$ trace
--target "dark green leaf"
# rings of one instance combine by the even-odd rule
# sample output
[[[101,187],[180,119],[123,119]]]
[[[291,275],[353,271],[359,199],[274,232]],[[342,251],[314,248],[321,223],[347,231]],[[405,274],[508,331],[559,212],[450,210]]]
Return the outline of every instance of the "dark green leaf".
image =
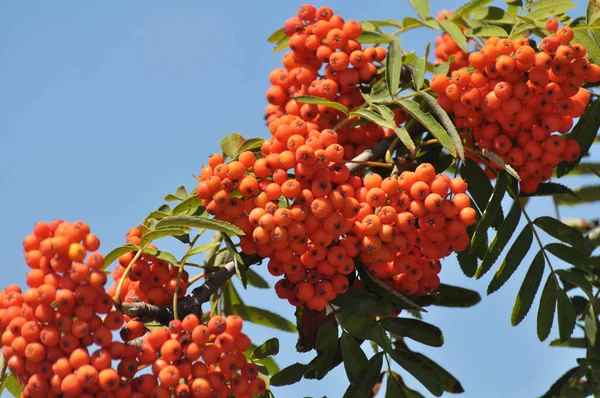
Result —
[[[295,325],[278,314],[260,308],[244,305],[233,305],[233,311],[244,320],[260,325],[288,332],[297,332]]]
[[[418,57],[414,60],[413,65],[413,84],[416,91],[418,91],[422,88],[424,81],[426,71],[427,61],[429,55],[430,43],[428,42],[426,46],[425,55],[424,57]]]
[[[557,175],[560,177],[565,175],[571,171],[581,160],[583,156],[587,154],[595,138],[600,127],[600,117],[598,117],[600,110],[600,99],[592,100],[588,107],[571,132],[566,136],[574,139],[580,144],[581,152],[580,156],[575,162],[563,162],[558,165],[557,170]],[[595,63],[600,63],[600,49],[596,43],[596,47],[598,50],[598,59],[595,59]],[[576,38],[589,37],[584,33],[581,37],[577,30],[575,32]],[[592,39],[592,43],[585,44],[587,48],[588,53],[590,53],[590,47],[587,46],[595,44],[595,43]]]
[[[490,37],[494,36],[499,37],[507,37],[508,33],[502,28],[498,26],[489,25],[468,29],[464,31],[464,35],[468,37]]]
[[[372,394],[373,388],[378,381],[383,363],[383,352],[379,352],[372,357],[368,362],[366,369],[366,373],[364,374],[360,384],[351,384],[344,394],[343,398],[369,398]]]
[[[577,269],[573,268],[571,269],[563,269],[555,270],[555,273],[560,277],[563,282],[565,281],[576,286],[580,288],[591,298],[592,296],[592,286],[590,282],[586,278],[584,274]]]
[[[400,81],[400,77],[402,66],[402,52],[399,39],[395,39],[390,42],[385,62],[386,63],[385,76],[386,84],[391,97],[393,98],[397,92]]]
[[[442,380],[444,388],[444,391],[449,392],[455,394],[463,393],[464,390],[461,384],[455,377],[442,367],[438,364],[429,358],[424,355],[419,353],[414,353],[418,356],[426,363],[436,370]]]
[[[444,109],[438,104],[436,99],[426,92],[419,92],[419,96],[423,98],[431,109],[433,113],[439,120],[447,132],[449,134],[456,152],[451,152],[445,144],[444,147],[449,151],[452,156],[456,157],[457,152],[461,160],[464,160],[464,149],[462,144],[462,140],[454,124]],[[439,137],[435,137],[439,140]]]
[[[577,195],[569,188],[561,184],[550,182],[540,183],[537,190],[534,193],[528,194],[521,192],[520,195],[521,197],[536,196],[554,196],[555,199],[563,195],[567,195],[576,199],[578,199]]]
[[[271,356],[277,355],[279,351],[279,340],[276,338],[271,338],[259,346],[253,351],[252,356],[253,359],[264,359]]]
[[[571,301],[566,292],[562,289],[558,289],[558,296],[557,309],[558,315],[559,335],[561,341],[565,341],[570,338],[573,332],[576,322],[576,313],[573,305]]]
[[[372,340],[385,350],[389,350],[391,346],[391,342],[381,326],[373,319],[366,316],[359,315],[348,312],[340,311],[338,314],[339,321],[344,330],[356,337],[365,340]]]
[[[558,379],[544,395],[539,398],[555,398],[560,392],[564,386],[566,386],[579,370],[581,368],[578,366],[573,368],[568,371]]]
[[[409,0],[410,3],[415,10],[418,16],[420,17],[424,20],[430,17],[430,11],[429,0]]]
[[[441,347],[445,341],[441,330],[435,326],[417,319],[398,317],[400,318],[383,318],[379,320],[379,324],[386,330],[398,336],[407,337],[426,345],[437,347]]]
[[[567,195],[563,194],[554,196],[555,202],[560,205],[575,205],[600,201],[600,185],[595,185],[591,186],[586,186],[574,189],[571,193]]]
[[[466,52],[468,51],[467,40],[464,34],[458,25],[450,21],[447,20],[443,21],[438,21],[443,30],[450,35],[450,36],[462,50]]]
[[[296,363],[283,369],[279,372],[271,377],[270,384],[274,386],[283,386],[293,384],[301,380],[304,375],[308,370],[312,369],[312,366],[307,365],[299,363]]]
[[[587,313],[585,318],[584,325],[585,335],[588,342],[591,347],[595,347],[596,345],[598,334],[598,317],[595,311],[594,306],[590,305]]]
[[[234,286],[234,285],[231,281],[225,285],[222,294],[221,298],[223,302],[224,312],[228,314],[234,314],[234,306],[240,306],[245,305]]]
[[[561,341],[560,339],[556,339],[552,341],[551,340],[550,346],[553,347],[559,347],[580,348],[586,348],[587,346],[585,338],[571,338],[566,341],[562,342]]]
[[[500,227],[493,240],[483,260],[476,273],[476,279],[480,278],[491,269],[502,251],[512,236],[519,222],[521,214],[521,209],[519,203],[515,200],[506,218]]]
[[[399,350],[393,350],[390,354],[393,360],[397,363],[420,382],[435,396],[441,396],[444,391],[443,383],[441,378],[437,371],[417,355],[407,352]]]
[[[545,265],[545,260],[543,252],[540,250],[536,255],[524,279],[513,307],[511,318],[511,324],[514,326],[518,325],[525,317],[529,311],[533,303],[543,276]]]
[[[559,240],[570,244],[577,249],[584,250],[585,245],[583,235],[575,228],[569,226],[554,218],[547,216],[542,216],[534,220],[534,224],[550,235]]]
[[[223,232],[230,235],[244,235],[244,232],[239,228],[232,224],[223,221],[201,217],[197,217],[181,215],[177,216],[165,217],[157,223],[157,227],[164,227],[171,226],[180,227],[203,228]]]
[[[472,253],[479,245],[482,241],[487,231],[490,227],[495,216],[501,208],[502,200],[506,192],[507,184],[507,180],[504,173],[500,173],[495,185],[494,189],[481,218],[478,223],[474,234],[471,240],[470,252]]]
[[[527,225],[521,232],[507,253],[505,258],[489,285],[487,289],[487,295],[491,294],[500,289],[516,270],[529,250],[533,239],[533,229],[531,225]]]
[[[396,307],[407,309],[416,309],[424,312],[428,312],[419,305],[404,296],[388,286],[380,280],[375,277],[367,270],[360,266],[357,269],[362,281],[374,292],[388,301]]]
[[[387,106],[383,105],[372,104],[372,107],[378,111],[385,120],[387,124],[386,125],[387,127],[392,129],[400,139],[403,144],[413,153],[414,153],[416,147],[406,128],[404,126],[398,127],[395,122],[393,113]]]
[[[540,7],[531,12],[525,15],[526,17],[532,20],[545,20],[556,15],[566,12],[577,6],[575,4],[563,4],[566,2],[562,1],[562,4],[551,5]]]
[[[385,398],[406,398],[407,396],[404,391],[402,387],[398,381],[393,375],[389,374],[387,377],[386,389],[386,393]]]
[[[345,368],[349,381],[353,384],[358,384],[363,380],[367,368],[368,360],[364,352],[363,352],[355,338],[344,331],[343,330],[341,340],[341,352]]]
[[[551,273],[546,282],[540,300],[537,317],[537,334],[540,341],[545,341],[548,337],[551,331],[554,317],[558,292],[558,287],[555,274]]]
[[[266,289],[270,288],[270,286],[268,282],[257,273],[249,267],[246,271],[247,278],[248,284],[257,288]]]
[[[104,258],[104,264],[102,269],[106,269],[109,266],[122,255],[130,252],[137,251],[140,249],[137,245],[127,244],[116,248],[110,251]]]
[[[440,143],[451,155],[456,156],[456,148],[451,138],[439,122],[430,114],[421,110],[419,104],[410,100],[398,100],[397,102],[414,118],[438,139]]]
[[[230,158],[234,158],[238,152],[245,139],[241,135],[237,133],[233,133],[226,136],[222,139],[220,143],[220,147],[222,151],[225,158],[229,157]]]
[[[315,372],[316,378],[320,380],[331,370],[334,364],[334,357],[336,352],[338,340],[338,325],[328,322],[320,326],[318,330],[317,337],[316,348],[319,353],[316,363]]]
[[[468,190],[475,202],[481,212],[485,210],[490,197],[493,191],[493,187],[488,176],[485,172],[476,162],[471,159],[467,158],[460,167],[461,176],[464,178],[468,185]],[[492,225],[497,231],[504,219],[502,211],[499,211],[493,221]]]
[[[362,315],[370,315],[374,316],[391,314],[392,308],[387,301],[377,296],[362,289],[358,289],[351,287],[345,293],[337,296],[331,303],[347,311]]]
[[[457,259],[462,270],[465,275],[470,278],[476,274],[477,266],[477,255],[469,253],[466,249],[462,251],[457,253]]]
[[[465,308],[474,306],[481,301],[481,297],[478,292],[471,290],[441,283],[436,292],[439,296],[439,300],[433,305],[447,307],[458,307]]]
[[[301,96],[293,97],[297,102],[302,103],[310,104],[321,105],[335,109],[340,111],[347,115],[350,113],[347,107],[337,102],[332,102],[320,97],[308,95],[303,95]]]
[[[166,228],[161,228],[145,233],[141,238],[140,242],[140,246],[143,247],[157,239],[164,237],[182,235],[190,231],[189,229],[176,227],[164,227]]]

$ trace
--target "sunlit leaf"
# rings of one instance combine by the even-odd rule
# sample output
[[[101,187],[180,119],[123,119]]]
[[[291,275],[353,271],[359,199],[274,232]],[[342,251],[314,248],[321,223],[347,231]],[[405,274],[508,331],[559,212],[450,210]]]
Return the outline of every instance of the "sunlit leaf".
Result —
[[[459,26],[453,22],[446,20],[442,21],[438,21],[443,30],[450,35],[450,36],[454,41],[462,50],[466,52],[468,51],[467,40],[464,34]]]
[[[302,103],[310,104],[321,105],[335,109],[340,111],[346,115],[348,115],[349,111],[347,107],[337,102],[329,101],[323,98],[315,96],[307,95],[304,95],[295,97],[294,98],[297,102]]]
[[[245,140],[240,134],[236,133],[232,133],[224,137],[220,142],[220,147],[225,157],[234,158],[238,152],[241,146]]]
[[[468,37],[494,37],[492,36],[501,37],[507,37],[508,33],[502,28],[498,26],[489,25],[468,29],[464,31],[464,35]]]
[[[223,221],[202,217],[197,217],[182,215],[178,215],[180,216],[165,217],[157,223],[157,227],[165,227],[170,226],[179,227],[204,228],[217,231],[224,232],[230,235],[244,235],[244,232],[239,228],[232,224]]]
[[[430,11],[429,0],[409,0],[410,3],[415,10],[417,14],[420,17],[424,20],[430,17]]]
[[[425,53],[425,57],[416,57],[412,64],[413,66],[412,70],[413,72],[413,81],[414,87],[417,91],[421,89],[423,85],[426,71],[427,61],[429,56],[430,42],[428,42],[426,46]]]
[[[386,85],[391,97],[393,98],[397,92],[399,87],[401,70],[402,68],[402,52],[399,39],[394,39],[389,45],[388,51],[385,62],[386,63],[385,76]]]
[[[454,147],[461,160],[464,160],[464,150],[461,137],[454,124],[446,112],[431,95],[425,92],[419,92],[419,96],[425,100],[435,116],[437,116],[442,125],[450,136]],[[451,155],[455,157],[456,153],[450,151],[449,147],[448,147],[442,143],[443,146],[449,151]],[[436,138],[441,139],[436,134],[432,132]]]

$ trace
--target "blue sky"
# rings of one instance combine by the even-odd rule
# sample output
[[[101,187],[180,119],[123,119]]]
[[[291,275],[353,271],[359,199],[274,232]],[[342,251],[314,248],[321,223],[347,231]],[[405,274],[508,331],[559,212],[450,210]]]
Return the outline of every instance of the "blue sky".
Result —
[[[142,2],[39,2],[34,6],[26,2],[3,2],[0,7],[0,207],[3,215],[0,231],[2,284],[23,283],[27,269],[22,259],[21,242],[38,220],[86,220],[101,239],[104,252],[123,243],[125,232],[162,203],[163,196],[180,185],[195,186],[190,174],[198,172],[224,135],[237,131],[246,137],[266,137],[263,115],[269,70],[280,66],[281,54],[272,55],[266,37],[296,11],[301,2],[292,1],[168,2],[149,0]],[[514,299],[532,256],[528,257],[508,285],[472,309],[433,308],[425,319],[441,327],[445,334],[445,347],[433,349],[413,343],[413,349],[426,353],[460,379],[466,391],[464,398],[538,397],[584,353],[566,349],[549,348],[537,340],[535,329],[536,304],[524,322],[514,329],[508,322]],[[327,4],[347,19],[386,19],[415,15],[406,1],[384,1],[373,4],[350,0],[335,0]],[[277,397],[341,397],[348,383],[341,366],[320,382],[304,381],[297,385],[273,390]],[[248,332],[257,344],[277,334],[283,347],[277,359],[282,368],[296,361],[309,361],[313,354],[301,355],[294,351],[295,336],[249,325]],[[467,280],[452,257],[443,263],[442,281],[475,289],[484,294],[492,273],[479,281]],[[294,310],[271,291],[243,291],[247,304],[262,305],[292,319]],[[403,47],[421,53],[426,42],[434,39],[434,32],[421,30],[404,36]],[[554,212],[550,200],[539,199],[529,209],[533,217]],[[564,209],[563,217],[597,213],[597,206]],[[434,0],[432,12],[442,5],[453,9],[462,2]],[[165,240],[163,248],[178,253],[183,247]],[[257,268],[273,282],[263,267]],[[412,387],[419,385],[406,377]],[[558,336],[554,328],[551,338]]]

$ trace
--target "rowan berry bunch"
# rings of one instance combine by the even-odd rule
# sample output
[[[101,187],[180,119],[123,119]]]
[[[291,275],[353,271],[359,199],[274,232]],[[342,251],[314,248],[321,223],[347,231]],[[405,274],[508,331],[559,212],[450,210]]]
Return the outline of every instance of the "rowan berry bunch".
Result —
[[[361,24],[353,20],[346,21],[327,7],[316,8],[306,3],[299,8],[296,16],[285,21],[284,32],[289,38],[289,51],[283,57],[283,68],[276,68],[270,73],[269,80],[272,85],[267,91],[266,96],[269,103],[266,110],[268,124],[284,115],[300,116],[307,123],[309,131],[332,128],[339,124],[345,116],[341,111],[322,105],[298,103],[294,97],[305,95],[317,96],[343,105],[349,109],[362,105],[365,101],[360,91],[360,85],[371,81],[377,74],[376,63],[381,63],[385,59],[386,51],[383,47],[363,47],[358,39],[362,32]],[[358,129],[343,128],[339,130],[340,144],[348,146],[347,159],[351,158],[376,142],[383,137],[384,131],[380,126],[372,125]]]
[[[182,320],[171,321],[168,328],[156,328],[145,336],[137,358],[141,365],[151,367],[152,374],[138,376],[131,381],[132,392],[141,396],[164,397],[185,397],[189,396],[200,397],[229,397],[233,393],[238,397],[250,397],[262,394],[266,391],[266,383],[260,378],[257,366],[247,360],[243,353],[250,348],[251,341],[242,331],[243,321],[237,316],[213,316],[204,325],[196,315],[190,314]]]
[[[573,30],[567,26],[559,27],[555,19],[548,23],[548,29],[554,33],[542,39],[538,52],[526,38],[512,40],[493,37],[487,40],[481,50],[469,54],[469,64],[475,71],[462,69],[452,72],[451,77],[436,74],[431,81],[431,89],[438,94],[438,103],[451,114],[457,127],[463,129],[467,145],[494,151],[508,164],[517,170],[521,179],[521,191],[528,193],[535,192],[540,182],[548,180],[552,174],[552,170],[562,161],[575,161],[580,155],[580,146],[574,139],[562,137],[572,128],[573,119],[581,116],[589,103],[590,95],[582,86],[585,81],[600,82],[600,66],[590,63],[586,57],[586,47],[580,44],[570,44],[574,36]]]
[[[435,48],[436,64],[450,61],[451,56],[455,56],[453,60],[450,64],[450,71],[457,70],[468,66],[468,54],[460,48],[448,33],[444,33],[436,37],[435,42]],[[452,15],[452,12],[447,10],[440,10],[436,18],[441,21],[445,20]],[[465,26],[460,29],[466,30]]]
[[[25,261],[31,269],[25,279],[28,289],[24,292],[17,286],[9,286],[0,293],[0,331],[2,335],[2,353],[9,369],[24,387],[23,397],[67,396],[72,397],[85,393],[89,395],[124,391],[126,383],[122,382],[122,368],[134,366],[137,350],[113,339],[113,332],[121,328],[124,321],[123,314],[113,308],[114,302],[104,289],[107,278],[102,269],[104,260],[102,255],[96,251],[100,245],[98,238],[90,232],[88,225],[80,221],[73,223],[56,220],[50,223],[40,222],[35,225],[33,233],[24,239]],[[110,366],[113,360],[120,360],[119,370],[115,370]]]
[[[130,252],[119,256],[117,265],[112,273],[114,284],[110,286],[108,292],[113,298],[117,293],[117,287],[122,278],[125,278],[120,295],[121,302],[128,302],[141,301],[158,306],[163,306],[172,303],[178,283],[179,268],[149,254],[145,253],[138,257],[126,276],[125,271],[136,255],[136,252]],[[140,228],[131,228],[126,235],[126,243],[139,245],[142,232]],[[188,272],[183,270],[179,282],[178,298],[185,297],[189,276]],[[158,249],[153,245],[148,245],[150,249]]]

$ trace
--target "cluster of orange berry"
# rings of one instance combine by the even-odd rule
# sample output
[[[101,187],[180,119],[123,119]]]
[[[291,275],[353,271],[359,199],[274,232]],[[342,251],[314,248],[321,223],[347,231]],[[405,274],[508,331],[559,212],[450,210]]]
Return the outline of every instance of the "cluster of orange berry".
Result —
[[[145,253],[138,258],[125,278],[120,298],[121,302],[132,302],[137,299],[157,306],[164,306],[172,302],[177,286],[179,268],[171,265],[167,262]],[[125,270],[135,256],[136,252],[130,252],[119,256],[118,264],[112,272],[114,283],[107,291],[113,298],[117,292],[117,287],[124,274]],[[126,243],[139,245],[142,232],[139,228],[131,228],[126,235]],[[179,283],[178,298],[184,297],[187,291],[187,284],[189,277],[188,271],[183,270]],[[157,248],[153,245],[148,245],[152,250]]]
[[[181,397],[229,397],[234,392],[236,397],[247,398],[263,394],[266,390],[266,382],[260,378],[257,366],[247,360],[244,354],[250,347],[251,341],[242,331],[243,321],[237,316],[212,316],[206,324],[202,324],[196,315],[190,314],[182,320],[171,321],[168,328],[156,328],[145,335],[137,357],[140,364],[151,367],[152,374],[141,375],[131,380],[132,392],[138,396],[167,397]]]
[[[521,191],[528,193],[535,192],[540,182],[548,180],[552,174],[552,169],[563,160],[572,161],[580,156],[580,145],[573,139],[565,139],[561,134],[567,133],[573,125],[573,119],[582,116],[590,99],[590,93],[582,87],[584,81],[600,82],[600,66],[590,63],[586,58],[586,48],[580,44],[570,44],[574,36],[573,30],[567,26],[557,29],[558,23],[553,20],[548,23],[548,29],[557,32],[541,40],[539,53],[526,38],[512,40],[493,37],[487,40],[483,47],[469,55],[469,64],[474,70],[461,69],[452,72],[450,79],[444,75],[435,75],[431,81],[431,88],[438,96],[438,103],[451,114],[457,127],[462,129],[468,146],[492,150],[519,173],[521,180]]]
[[[80,221],[73,223],[57,220],[50,223],[40,222],[36,224],[32,233],[24,239],[25,261],[31,269],[25,279],[28,289],[24,292],[16,285],[5,288],[0,294],[0,331],[2,335],[2,354],[10,370],[24,387],[23,397],[78,396],[85,392],[91,394],[124,391],[126,383],[121,381],[121,368],[135,365],[137,350],[113,339],[113,331],[119,330],[124,322],[124,315],[113,307],[114,302],[104,289],[107,278],[102,269],[104,260],[102,255],[96,251],[100,244],[98,238],[90,232],[88,225]],[[119,370],[114,370],[111,366],[112,360],[120,360]]]
[[[454,55],[454,59],[450,65],[449,71],[454,71],[469,65],[467,53],[461,49],[448,33],[444,33],[436,37],[435,42],[435,48],[436,64],[450,61],[450,57]],[[453,14],[452,12],[447,10],[440,10],[436,18],[441,21],[446,19]],[[467,29],[461,26],[462,31]]]
[[[380,63],[385,59],[386,51],[383,47],[363,47],[357,40],[362,32],[361,24],[353,20],[345,21],[328,7],[315,8],[311,5],[305,4],[300,7],[296,17],[290,18],[284,23],[284,33],[289,36],[289,51],[283,57],[283,68],[276,68],[270,73],[269,80],[272,85],[267,91],[266,96],[269,103],[266,109],[268,125],[285,114],[301,117],[307,123],[309,131],[333,128],[346,116],[338,110],[322,105],[298,103],[293,97],[305,95],[317,96],[343,105],[350,109],[361,106],[365,101],[360,91],[360,84],[370,82],[378,72],[374,62]],[[343,127],[339,131],[339,144],[344,146],[346,159],[350,159],[376,143],[386,134],[392,133],[372,123],[358,128]],[[401,123],[407,119],[404,111],[396,110],[396,123]]]

